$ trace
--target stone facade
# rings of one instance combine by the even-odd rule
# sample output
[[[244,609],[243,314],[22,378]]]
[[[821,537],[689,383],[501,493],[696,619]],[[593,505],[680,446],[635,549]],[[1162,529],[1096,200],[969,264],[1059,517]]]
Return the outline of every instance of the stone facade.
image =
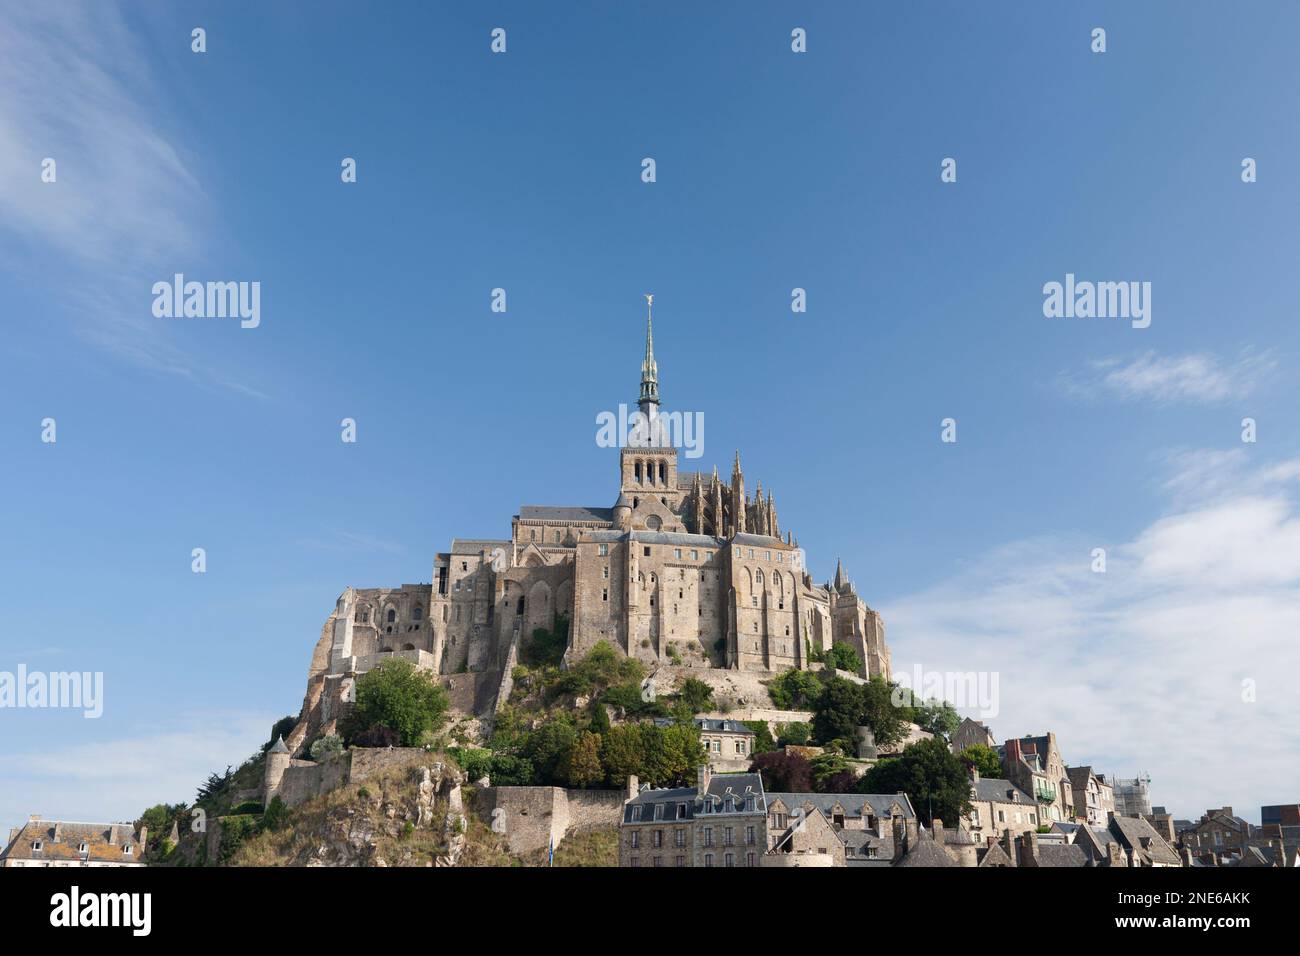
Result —
[[[1095,826],[1104,826],[1115,809],[1113,788],[1103,777],[1094,773],[1090,766],[1066,768],[1073,801],[1074,819]]]
[[[1054,733],[1049,732],[1045,735],[1010,739],[1004,745],[1002,763],[1008,780],[1033,797],[1040,805],[1038,817],[1041,824],[1070,821],[1074,816],[1074,803],[1073,792]]]
[[[690,665],[767,675],[792,667],[809,668],[810,654],[842,641],[854,649],[863,661],[858,677],[890,676],[890,656],[880,615],[868,606],[839,567],[832,582],[817,584],[806,570],[804,554],[789,530],[782,537],[774,496],[760,485],[749,495],[738,452],[728,480],[679,470],[678,449],[653,443],[620,449],[617,497],[612,507],[522,506],[512,520],[509,539],[455,539],[449,552],[435,554],[430,583],[344,591],[327,621],[312,658],[303,721],[287,739],[291,753],[331,727],[353,699],[356,678],[385,659],[401,657],[450,679],[474,674],[473,688],[461,687],[457,711],[488,717],[506,700],[520,642],[566,618],[569,629],[565,661],[579,659],[601,640],[655,668]],[[649,320],[639,408],[652,436],[659,435],[657,371]]]

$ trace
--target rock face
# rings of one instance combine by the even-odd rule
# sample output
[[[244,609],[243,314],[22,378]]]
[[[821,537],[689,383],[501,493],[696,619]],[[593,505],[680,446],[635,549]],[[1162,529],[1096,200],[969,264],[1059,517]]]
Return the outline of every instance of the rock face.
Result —
[[[288,848],[287,866],[455,866],[463,850],[468,823],[460,809],[462,774],[444,762],[436,760],[424,765],[390,770],[354,790],[341,790],[303,806],[302,815],[295,823],[296,833]]]

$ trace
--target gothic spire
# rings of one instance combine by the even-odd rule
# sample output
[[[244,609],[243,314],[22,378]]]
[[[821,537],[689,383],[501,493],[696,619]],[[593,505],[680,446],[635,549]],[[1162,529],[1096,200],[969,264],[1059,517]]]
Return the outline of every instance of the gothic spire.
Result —
[[[653,293],[645,296],[647,303],[646,353],[642,366],[640,393],[638,403],[642,414],[649,417],[654,409],[651,407],[660,405],[657,375],[657,364],[654,358],[653,349],[652,314]]]
[[[846,581],[840,560],[837,558],[837,566],[834,581],[834,586],[837,591],[843,587]]]

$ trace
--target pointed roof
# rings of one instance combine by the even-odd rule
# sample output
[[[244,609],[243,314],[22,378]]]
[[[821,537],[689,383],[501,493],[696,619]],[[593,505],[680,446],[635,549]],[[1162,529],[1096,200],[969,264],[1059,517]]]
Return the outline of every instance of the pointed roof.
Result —
[[[840,590],[847,584],[847,580],[844,574],[841,561],[837,558],[837,565],[834,580],[834,585],[836,590]]]
[[[285,744],[282,735],[279,735],[275,743],[270,749],[269,753],[284,754],[288,754],[289,750]]]
[[[653,295],[648,293],[645,297],[647,302],[647,322],[645,358],[642,365],[642,370],[640,394],[638,404],[643,405],[650,404],[659,405],[659,398],[657,376],[657,365],[654,358],[653,349],[652,310]]]

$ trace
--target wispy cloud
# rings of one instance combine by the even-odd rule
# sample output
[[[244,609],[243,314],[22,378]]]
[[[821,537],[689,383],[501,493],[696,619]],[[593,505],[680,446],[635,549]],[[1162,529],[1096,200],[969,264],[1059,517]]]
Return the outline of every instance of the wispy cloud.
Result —
[[[1244,352],[1234,360],[1226,362],[1209,353],[1162,356],[1150,351],[1140,355],[1128,357],[1109,357],[1088,362],[1084,369],[1062,372],[1058,379],[1060,387],[1070,396],[1086,399],[1112,398],[1127,401],[1142,401],[1164,404],[1182,403],[1213,404],[1239,399],[1251,393],[1260,381],[1276,369],[1277,362],[1271,353]]]
[[[237,765],[255,752],[266,740],[276,715],[244,712],[184,713],[169,721],[168,728],[98,742],[23,750],[21,738],[7,741],[0,755],[5,785],[0,788],[0,826],[15,826],[35,811],[54,819],[119,821],[134,819],[147,807],[160,802],[192,802],[198,785],[213,771],[223,771],[227,765]]]
[[[11,271],[30,275],[38,262],[59,262],[59,295],[78,339],[120,361],[209,388],[228,388],[251,397],[263,397],[258,390],[232,381],[170,340],[170,330],[150,314],[152,282],[172,274],[172,266],[202,253],[202,235],[212,221],[212,205],[193,169],[194,162],[173,145],[180,137],[165,127],[168,107],[155,93],[164,87],[149,70],[156,57],[136,39],[113,2],[0,5],[0,234],[8,239],[0,248]],[[40,181],[44,159],[56,162],[57,182]]]
[[[1300,514],[1293,495],[1300,478],[1300,458],[1250,469],[1236,455],[1184,453],[1168,460],[1184,468],[1164,485],[1179,492],[1179,503],[1131,539],[1114,543],[1080,534],[1013,543],[976,560],[955,577],[884,607],[897,669],[994,670],[1000,673],[1001,713],[993,723],[999,738],[1056,730],[1067,760],[1125,777],[1146,770],[1153,776],[1153,799],[1183,816],[1197,815],[1212,806],[1231,805],[1253,817],[1261,804],[1294,800],[1300,737],[1300,703],[1291,684],[1300,667]],[[1091,571],[1091,550],[1107,548],[1106,574]],[[1200,498],[1189,491],[1193,479],[1209,479]],[[1256,702],[1244,700],[1244,681],[1254,681]]]

